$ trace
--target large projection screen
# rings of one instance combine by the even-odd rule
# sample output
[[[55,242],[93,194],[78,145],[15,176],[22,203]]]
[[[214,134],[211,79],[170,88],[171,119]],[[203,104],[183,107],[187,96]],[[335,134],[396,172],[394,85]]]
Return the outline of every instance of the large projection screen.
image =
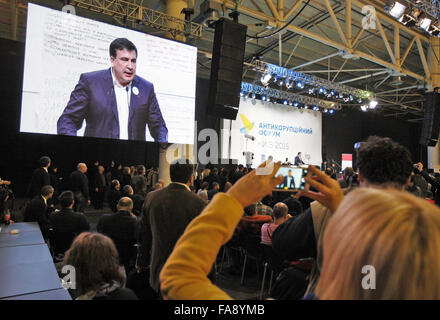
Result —
[[[79,108],[81,113],[75,109],[74,120],[80,123],[72,135],[135,140],[155,141],[150,133],[148,125],[154,113],[148,105],[152,99],[151,92],[155,93],[161,115],[168,131],[166,142],[182,144],[194,144],[194,132],[197,48],[192,46],[96,21],[29,3],[27,27],[20,131],[28,133],[61,134],[57,123],[71,99],[72,92],[81,81],[81,92],[74,95],[77,99],[75,106]],[[111,77],[103,77],[100,72],[95,76],[79,78],[83,74],[101,70],[111,76],[109,45],[115,38],[127,38],[137,47],[136,76],[150,83],[152,87],[145,87],[143,82],[137,88],[133,79],[130,93],[128,128],[136,127],[136,133],[145,131],[145,137],[141,134],[129,136],[119,135],[119,114],[116,106],[116,100]]]
[[[302,158],[306,164],[321,165],[322,159],[322,114],[308,109],[300,109],[287,105],[283,105],[265,101],[241,97],[239,109],[236,120],[223,120],[222,137],[222,158],[237,159],[240,164],[246,165],[246,152],[254,153],[253,167],[257,166],[272,156],[275,161],[285,162],[287,157],[292,164],[298,152],[302,152]]]

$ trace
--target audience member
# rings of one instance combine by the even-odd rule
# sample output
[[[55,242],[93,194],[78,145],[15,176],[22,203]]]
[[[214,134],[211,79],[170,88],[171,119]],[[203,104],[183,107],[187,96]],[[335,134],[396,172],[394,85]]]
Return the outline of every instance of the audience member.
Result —
[[[440,177],[434,178],[433,178],[424,170],[423,169],[423,165],[419,162],[415,168],[414,166],[414,170],[416,174],[420,174],[428,183],[430,183],[434,190],[433,192],[434,196],[434,201],[437,206],[440,206]]]
[[[440,299],[440,283],[434,276],[440,267],[440,261],[438,253],[440,249],[440,210],[423,199],[417,198],[407,193],[394,190],[383,191],[371,188],[359,188],[345,197],[332,217],[325,231],[323,243],[323,252],[324,256],[321,276],[316,289],[316,298],[328,300],[432,300]],[[372,290],[364,289],[365,266],[374,266],[375,286]],[[370,275],[374,274],[368,268]]]
[[[28,190],[28,196],[32,198],[32,197],[40,195],[41,188],[46,185],[50,185],[50,176],[48,170],[51,164],[51,160],[48,156],[44,156],[39,159],[40,167],[34,170],[30,183]]]
[[[134,189],[135,194],[131,197],[133,201],[133,213],[138,217],[140,216],[146,195],[146,179],[144,180],[140,179],[137,183],[137,189]],[[135,178],[137,177],[139,176],[135,176]]]
[[[249,238],[257,239],[261,239],[261,228],[263,224],[268,223],[272,223],[272,217],[267,215],[257,215],[257,207],[256,202],[244,208],[245,214],[240,220],[234,232],[233,239],[236,239],[240,245],[246,245]]]
[[[150,266],[150,285],[157,293],[160,289],[159,274],[172,251],[175,244],[191,221],[203,210],[205,203],[196,195],[189,191],[189,186],[193,181],[193,166],[187,159],[179,159],[170,165],[170,172],[171,184],[164,188],[147,194],[142,214],[141,225],[141,244],[139,250],[137,262],[138,270],[141,270]]]
[[[261,201],[259,201],[256,203],[257,215],[264,215],[271,216],[272,218],[273,210],[270,206],[266,205]]]
[[[50,214],[49,219],[50,225],[54,233],[54,241],[60,241],[61,237],[63,243],[55,243],[53,244],[56,248],[58,252],[63,253],[69,248],[75,236],[82,232],[90,230],[90,226],[86,218],[83,213],[74,212],[73,208],[74,204],[74,195],[72,191],[65,191],[59,195],[59,199],[61,207],[61,210],[56,210]]]
[[[25,211],[24,218],[24,222],[38,222],[39,226],[44,238],[47,239],[48,235],[48,231],[50,228],[49,215],[54,209],[48,205],[48,200],[52,198],[54,191],[53,187],[49,185],[41,187],[40,195],[34,197],[27,205]]]
[[[114,180],[112,180],[110,190],[108,194],[108,200],[109,206],[112,211],[113,212],[117,212],[117,204],[122,196],[121,193],[120,186],[120,182],[116,179]]]
[[[220,189],[219,183],[217,182],[213,182],[212,185],[212,189],[207,192],[208,198],[208,200],[211,200],[212,199],[214,195],[218,193]]]
[[[93,177],[93,180],[91,185],[93,190],[91,200],[93,205],[95,209],[102,209],[104,201],[105,191],[107,185],[106,183],[106,179],[104,173],[104,167],[100,165],[97,170]]]
[[[134,190],[135,195],[136,194],[140,193],[145,194],[147,193],[147,179],[145,176],[146,172],[146,168],[142,165],[138,165],[136,170],[136,174],[132,179],[132,186]]]
[[[136,296],[130,289],[122,288],[125,278],[123,272],[119,267],[119,262],[118,252],[112,240],[108,237],[104,235],[95,233],[83,232],[75,239],[70,248],[66,253],[64,259],[64,265],[72,265],[75,269],[75,277],[76,289],[71,291],[71,295],[78,300],[137,300]]]
[[[244,166],[240,164],[230,180],[230,181],[232,185],[236,183],[239,179],[245,175],[244,170]]]
[[[288,208],[286,204],[282,203],[278,203],[274,206],[273,211],[273,219],[274,219],[273,223],[266,223],[262,225],[261,232],[261,242],[264,244],[268,245],[272,245],[272,235],[275,230],[278,226],[279,225],[286,221],[290,216],[288,213]]]
[[[300,215],[303,211],[303,207],[301,202],[297,199],[296,200],[295,194],[290,194],[287,198],[282,201],[282,202],[286,204],[288,208],[288,214],[290,214],[292,216],[296,216]]]
[[[207,191],[209,184],[206,180],[205,182],[203,182],[200,189],[197,194],[205,203],[206,204],[208,204],[209,200],[208,199],[208,191]]]
[[[59,196],[62,190],[62,179],[58,174],[58,168],[56,167],[51,166],[49,171],[50,179],[50,184],[54,189],[54,194],[52,198],[52,202],[54,205],[57,204],[58,200],[58,196]]]
[[[87,171],[87,167],[85,163],[79,163],[77,166],[77,170],[71,173],[70,178],[70,186],[71,190],[74,194],[75,198],[75,206],[74,210],[78,212],[84,212],[87,205],[90,205],[89,186],[88,179],[85,174]]]
[[[135,245],[137,242],[139,227],[138,221],[132,212],[133,208],[133,203],[131,199],[127,197],[122,197],[119,201],[117,206],[118,212],[109,214],[104,214],[99,220],[97,226],[97,231],[110,237],[113,241],[118,251],[120,260],[120,265],[124,266],[127,273],[133,268],[136,256],[136,250]]]
[[[129,185],[131,185],[131,178],[130,171],[131,173],[130,167],[124,167],[122,171],[122,180],[120,182],[122,186]]]
[[[134,191],[132,187],[130,186],[132,185],[124,185],[122,189],[121,196],[123,197],[127,197],[132,198],[134,194]]]

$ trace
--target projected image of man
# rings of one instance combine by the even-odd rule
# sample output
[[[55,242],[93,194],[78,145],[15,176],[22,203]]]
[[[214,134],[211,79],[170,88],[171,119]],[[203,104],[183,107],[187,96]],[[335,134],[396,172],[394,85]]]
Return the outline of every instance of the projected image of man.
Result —
[[[285,189],[295,189],[295,184],[294,177],[292,175],[292,170],[289,170],[288,173],[288,175],[284,177],[283,183],[281,185],[282,188]]]
[[[72,93],[69,101],[57,123],[57,134],[62,135],[69,135],[76,136],[85,119],[86,123],[84,136],[93,137],[132,140],[146,140],[146,125],[155,142],[167,142],[168,131],[157,100],[153,84],[136,75],[137,49],[132,42],[124,38],[117,38],[110,45],[110,57],[111,67],[108,69],[81,74],[79,81]]]

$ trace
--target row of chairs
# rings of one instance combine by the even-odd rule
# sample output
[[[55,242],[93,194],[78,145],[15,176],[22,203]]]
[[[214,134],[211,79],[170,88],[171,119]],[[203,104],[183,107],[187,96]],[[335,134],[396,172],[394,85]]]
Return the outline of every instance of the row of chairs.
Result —
[[[269,296],[271,293],[274,277],[278,276],[285,268],[293,267],[308,275],[313,266],[314,261],[312,258],[302,259],[295,261],[286,261],[274,252],[272,246],[259,242],[255,243],[256,238],[250,239],[239,246],[234,246],[228,243],[223,246],[219,265],[217,271],[218,274],[222,271],[226,256],[228,257],[228,265],[231,261],[230,256],[232,250],[239,254],[243,263],[241,270],[240,286],[245,284],[245,273],[247,269],[248,260],[255,261],[256,265],[257,275],[259,279],[261,278],[261,284],[259,296],[260,300],[262,300],[264,295],[268,269],[270,272],[269,285],[267,293]],[[261,276],[261,268],[263,269]]]

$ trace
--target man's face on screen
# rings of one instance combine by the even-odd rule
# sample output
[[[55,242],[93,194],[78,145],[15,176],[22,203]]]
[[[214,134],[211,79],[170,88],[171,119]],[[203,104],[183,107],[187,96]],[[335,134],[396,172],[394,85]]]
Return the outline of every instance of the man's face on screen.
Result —
[[[120,84],[124,86],[131,82],[134,78],[136,74],[136,61],[137,57],[136,55],[136,51],[129,51],[125,49],[120,50],[116,50],[116,58],[110,56],[114,75],[117,80]]]

